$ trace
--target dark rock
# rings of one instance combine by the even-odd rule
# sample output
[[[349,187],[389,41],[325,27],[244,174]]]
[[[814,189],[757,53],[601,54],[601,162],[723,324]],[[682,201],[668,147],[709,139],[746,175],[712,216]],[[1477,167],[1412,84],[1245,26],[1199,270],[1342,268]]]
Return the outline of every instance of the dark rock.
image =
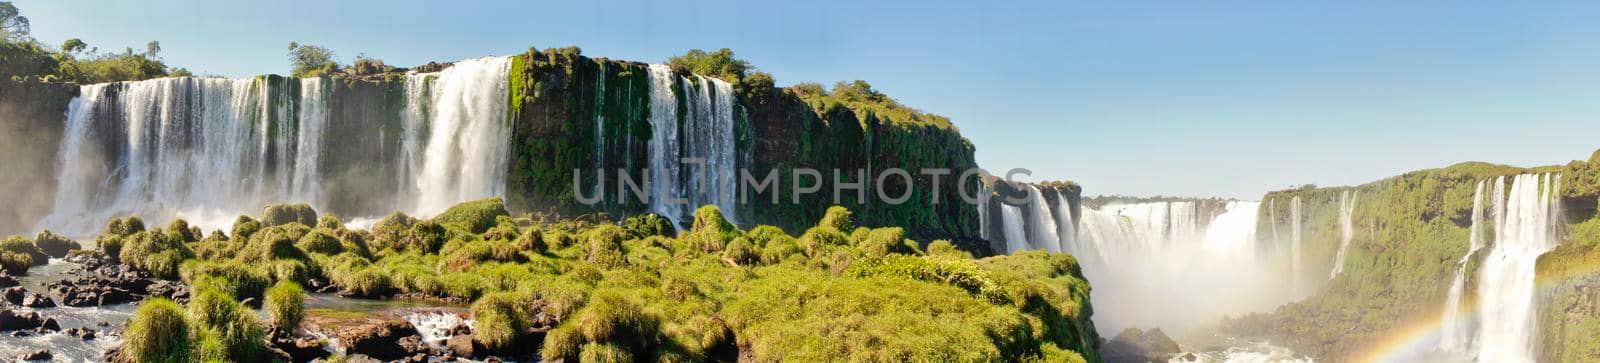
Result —
[[[23,314],[10,310],[0,310],[0,331],[22,330],[38,328],[45,324],[46,319],[36,312],[31,312]]]
[[[60,331],[61,328],[57,320],[53,318],[45,318],[43,322],[40,325],[39,329],[50,331]]]
[[[11,287],[13,288],[8,288],[0,292],[0,299],[12,305],[21,305],[24,299],[27,295],[27,291],[23,288],[19,287]]]
[[[94,330],[87,328],[71,328],[62,332],[69,336],[78,337],[84,340],[92,340],[96,338],[96,333]]]
[[[27,330],[18,330],[10,333],[11,336],[16,337],[26,337],[31,336],[34,334],[33,333]]]
[[[24,361],[47,361],[53,359],[52,353],[47,349],[45,349],[22,355],[17,359]]]
[[[450,329],[449,328],[448,335],[453,336],[467,335],[472,334],[470,326],[464,323],[459,323]]]
[[[345,362],[350,363],[383,363],[384,361],[362,354],[353,354],[348,356],[347,355]]]
[[[32,293],[27,293],[21,304],[23,306],[33,308],[43,308],[56,307],[57,305],[55,301],[49,297],[40,294]]]
[[[13,277],[0,271],[0,288],[6,288],[18,286],[19,282]]]
[[[400,344],[402,338],[415,336],[419,338],[418,333],[414,326],[404,320],[390,319],[391,320],[370,321],[338,332],[339,339],[346,347],[347,352],[354,354],[360,354],[383,360],[396,360],[406,358],[411,352]]]
[[[446,341],[446,346],[451,353],[457,356],[467,358],[472,358],[477,357],[477,354],[483,351],[483,347],[474,340],[472,335],[454,335]]]
[[[331,353],[327,350],[321,340],[308,336],[296,336],[275,327],[269,330],[269,340],[273,348],[286,354],[288,358],[284,361],[297,362],[307,362],[329,357]]]
[[[1142,331],[1135,328],[1129,328],[1120,333],[1114,338],[1102,345],[1100,349],[1102,357],[1105,362],[1163,362],[1168,361],[1182,352],[1178,344],[1167,336],[1158,328]]]

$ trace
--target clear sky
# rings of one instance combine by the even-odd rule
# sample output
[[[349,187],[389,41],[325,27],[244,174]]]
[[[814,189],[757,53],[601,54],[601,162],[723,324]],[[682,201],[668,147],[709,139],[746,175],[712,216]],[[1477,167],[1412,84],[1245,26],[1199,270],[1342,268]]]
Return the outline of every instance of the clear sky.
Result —
[[[1296,184],[1345,185],[1472,159],[1530,167],[1585,158],[1600,145],[1600,2],[1529,2],[1525,5],[1481,2],[1305,1],[1039,1],[772,1],[601,2],[463,1],[111,1],[15,0],[39,39],[53,45],[74,36],[105,50],[161,41],[165,61],[200,73],[236,76],[287,72],[286,45],[291,41],[328,46],[347,62],[360,53],[400,66],[578,44],[586,55],[655,62],[692,48],[730,48],[784,84],[863,79],[908,105],[950,116],[977,148],[978,163],[994,172],[1018,166],[1034,170],[1036,179],[1070,179],[1084,184],[1087,194],[1171,195],[1258,198],[1264,191]]]

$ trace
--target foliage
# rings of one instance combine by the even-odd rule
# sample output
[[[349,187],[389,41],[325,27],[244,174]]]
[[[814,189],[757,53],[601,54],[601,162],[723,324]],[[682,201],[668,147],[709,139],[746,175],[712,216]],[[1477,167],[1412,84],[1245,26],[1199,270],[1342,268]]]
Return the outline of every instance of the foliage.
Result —
[[[125,360],[137,362],[161,362],[176,363],[189,361],[189,337],[190,327],[183,312],[175,302],[162,298],[152,298],[141,303],[135,312],[123,336],[121,355]]]
[[[731,83],[738,84],[747,73],[755,69],[749,62],[735,57],[733,52],[726,47],[713,52],[708,52],[698,49],[692,49],[683,55],[670,57],[668,63],[675,67],[685,69],[693,73],[720,78]]]
[[[436,223],[443,225],[455,224],[473,233],[482,233],[495,226],[498,217],[510,215],[505,208],[503,199],[496,197],[461,203],[451,207],[432,219]]]
[[[291,281],[281,281],[266,291],[263,309],[267,311],[272,323],[281,329],[292,330],[299,326],[304,314],[304,304],[307,296],[303,289],[296,283]]]
[[[274,204],[266,207],[263,212],[261,217],[261,221],[264,227],[270,227],[282,225],[290,223],[298,223],[307,227],[317,226],[318,216],[314,209],[307,204]]]
[[[320,46],[291,42],[288,47],[288,56],[291,66],[291,76],[298,78],[308,78],[328,75],[340,69],[333,51],[327,48]]]

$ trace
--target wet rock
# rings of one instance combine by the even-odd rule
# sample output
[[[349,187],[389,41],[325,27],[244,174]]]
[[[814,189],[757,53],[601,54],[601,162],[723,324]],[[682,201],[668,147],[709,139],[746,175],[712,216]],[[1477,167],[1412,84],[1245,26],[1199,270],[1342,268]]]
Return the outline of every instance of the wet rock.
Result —
[[[467,335],[472,334],[471,327],[464,322],[460,322],[448,330],[448,335],[453,336]]]
[[[19,331],[14,331],[10,333],[11,336],[16,337],[28,337],[33,335],[33,333],[27,330],[17,330]]]
[[[47,361],[53,359],[52,353],[47,349],[45,349],[22,355],[18,359],[22,361]]]
[[[20,304],[23,306],[33,308],[43,308],[56,307],[57,305],[55,301],[49,297],[35,293],[27,293]]]
[[[346,357],[344,362],[351,363],[383,363],[384,361],[362,354],[354,354]],[[316,360],[319,361],[326,361],[324,360]]]
[[[47,321],[38,312],[20,313],[10,310],[0,310],[0,331],[22,330],[39,328]],[[52,322],[53,318],[48,320]]]
[[[13,277],[0,271],[0,288],[6,288],[18,286],[19,282]]]
[[[483,347],[474,340],[472,335],[454,335],[446,341],[446,346],[451,353],[457,356],[467,358],[473,358],[483,351]]]
[[[275,327],[269,330],[270,342],[273,348],[283,352],[289,358],[284,361],[299,362],[306,362],[329,357],[331,353],[327,350],[323,341],[310,336],[297,336]]]
[[[0,299],[11,305],[21,305],[27,294],[26,290],[20,287],[11,287],[13,288],[8,288],[0,292]]]
[[[96,338],[96,333],[94,330],[87,328],[71,328],[63,331],[66,335],[80,338],[84,340],[92,340]]]
[[[364,355],[381,360],[396,360],[405,358],[410,355],[412,349],[401,345],[402,338],[416,337],[416,343],[420,345],[420,337],[414,326],[404,320],[394,319],[383,320],[366,322],[338,332],[339,340],[345,344],[347,352]],[[409,339],[407,345],[412,345]]]
[[[1129,328],[1120,333],[1116,337],[1102,345],[1101,350],[1103,360],[1107,362],[1165,362],[1181,353],[1181,348],[1158,328],[1146,330],[1142,330],[1135,328]]]
[[[38,328],[44,331],[60,331],[61,329],[58,321],[53,318],[45,318]]]

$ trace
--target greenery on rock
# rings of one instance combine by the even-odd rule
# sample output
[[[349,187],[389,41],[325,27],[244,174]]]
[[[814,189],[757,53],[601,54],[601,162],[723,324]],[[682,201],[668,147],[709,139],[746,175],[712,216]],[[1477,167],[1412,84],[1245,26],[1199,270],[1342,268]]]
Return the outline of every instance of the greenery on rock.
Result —
[[[302,314],[304,294],[296,284],[311,280],[328,281],[349,296],[376,298],[407,296],[471,302],[477,344],[493,354],[536,354],[545,359],[623,359],[669,361],[734,360],[742,348],[759,360],[825,360],[1096,361],[1098,340],[1090,320],[1089,289],[1073,256],[1035,252],[976,259],[945,241],[930,244],[926,253],[899,228],[864,228],[848,209],[836,207],[799,239],[774,226],[738,229],[714,205],[698,209],[693,228],[676,234],[657,216],[634,217],[620,224],[579,220],[537,222],[525,216],[512,219],[497,200],[467,202],[451,209],[463,213],[438,223],[393,214],[367,232],[328,222],[306,227],[297,218],[243,237],[216,232],[196,242],[181,234],[143,231],[137,219],[112,221],[100,240],[123,240],[122,258],[145,270],[166,270],[167,261],[148,256],[182,256],[175,273],[194,287],[194,297],[180,314],[171,302],[151,299],[134,318],[138,324],[184,327],[176,330],[130,330],[129,357],[246,360],[263,358],[264,324],[233,298],[262,297],[270,324],[292,327]],[[470,223],[489,222],[482,232],[473,232]],[[254,218],[241,217],[239,225],[253,224]]]

